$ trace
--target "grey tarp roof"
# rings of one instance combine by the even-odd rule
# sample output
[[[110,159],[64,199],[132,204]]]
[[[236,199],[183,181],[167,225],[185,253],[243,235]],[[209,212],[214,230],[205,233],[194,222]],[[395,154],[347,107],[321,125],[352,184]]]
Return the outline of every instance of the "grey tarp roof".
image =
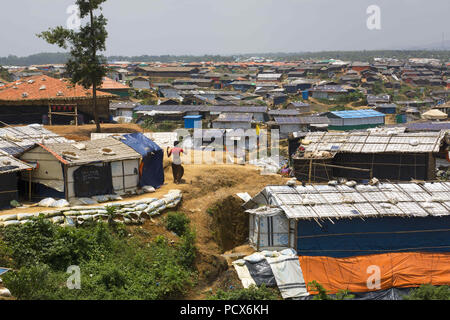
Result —
[[[381,183],[375,186],[365,185],[358,185],[354,188],[343,185],[331,186],[327,185],[285,186],[268,186],[252,199],[255,203],[281,208],[288,218],[297,219],[355,218],[360,217],[393,216],[407,217],[416,216],[439,216],[450,215],[450,182],[420,184],[412,183]]]
[[[10,173],[19,171],[32,169],[33,168],[29,165],[9,155],[4,155],[0,154],[0,174]]]
[[[62,143],[73,142],[46,129],[40,125],[26,125],[28,126],[8,127],[0,128],[0,150],[13,156],[17,156],[31,148],[38,143]]]
[[[410,133],[400,133],[385,131],[381,132],[357,131],[351,132],[311,132],[304,139],[312,142],[308,145],[304,146],[307,152],[324,151],[359,153],[378,153],[391,152],[414,153],[420,153],[439,152],[440,146],[442,141],[446,135],[446,131],[434,132]]]
[[[85,146],[85,150],[81,150],[77,148],[75,143],[64,143],[41,145],[40,146],[57,157],[58,160],[70,166],[73,165],[81,165],[96,162],[109,162],[132,159],[140,159],[141,155],[127,145],[116,139],[108,136],[107,138],[95,140],[85,141],[78,143]],[[109,154],[105,154],[104,151],[108,151],[110,150],[113,152]],[[71,155],[76,155],[76,159],[72,158]]]

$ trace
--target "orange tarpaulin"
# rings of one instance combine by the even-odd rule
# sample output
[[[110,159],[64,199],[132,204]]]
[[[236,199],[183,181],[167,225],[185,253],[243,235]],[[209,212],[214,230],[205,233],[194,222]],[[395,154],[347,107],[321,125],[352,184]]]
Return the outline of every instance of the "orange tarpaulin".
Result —
[[[306,284],[314,280],[320,284],[331,294],[336,293],[340,290],[348,290],[351,292],[366,292],[387,289],[394,287],[416,287],[422,284],[443,285],[450,285],[450,253],[428,253],[408,252],[406,253],[391,253],[343,258],[336,258],[321,256],[300,256],[299,259],[304,279]]]

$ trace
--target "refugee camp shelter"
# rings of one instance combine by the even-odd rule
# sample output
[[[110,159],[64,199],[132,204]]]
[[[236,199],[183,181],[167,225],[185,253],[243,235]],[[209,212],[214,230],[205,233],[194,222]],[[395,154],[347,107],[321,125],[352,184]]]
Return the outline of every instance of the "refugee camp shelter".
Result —
[[[299,150],[293,157],[294,174],[300,181],[311,181],[322,182],[341,177],[361,181],[375,177],[379,179],[388,179],[392,181],[408,181],[412,179],[429,180],[435,178],[436,158],[445,152],[447,144],[445,137],[448,136],[448,132],[444,130],[437,132],[420,132],[410,133],[398,132],[392,128],[391,130],[373,131],[335,132],[310,132],[302,141],[299,147],[305,151]]]
[[[297,250],[299,255],[323,255],[335,257],[342,257],[375,253],[376,250],[385,251],[410,251],[415,248],[428,247],[427,251],[450,252],[450,200],[450,182],[420,183],[380,183],[376,185],[361,184],[351,187],[344,184],[330,185],[308,184],[304,186],[267,186],[244,206],[256,208],[247,210],[250,215],[250,229],[254,232],[262,231],[256,224],[258,219],[263,220],[268,216],[280,216],[289,221],[295,221],[298,227],[283,235],[287,241],[295,230],[295,241],[290,243],[286,241],[278,243]],[[263,235],[272,238],[277,233],[275,229],[268,228],[265,233],[260,234],[259,248],[263,250],[270,241],[264,239]],[[420,237],[414,235],[414,230],[424,230]],[[250,234],[250,239],[259,238],[254,234]],[[435,233],[441,229],[446,229],[446,231]],[[383,232],[382,237],[376,232]],[[397,234],[398,230],[406,233]],[[255,241],[251,245],[259,245]]]
[[[432,109],[426,112],[425,112],[421,115],[423,119],[432,120],[444,120],[448,118],[448,115],[445,113],[437,109]]]
[[[189,115],[183,117],[185,125],[186,130],[187,129],[202,128],[202,116],[200,115]]]
[[[10,206],[11,201],[15,200],[18,201],[19,199],[19,181],[20,173],[26,171],[31,171],[33,167],[9,155],[0,152],[0,209],[5,208]]]
[[[143,157],[139,167],[139,187],[150,186],[158,188],[164,184],[164,169],[163,165],[164,151],[153,141],[141,133],[135,133],[131,134],[125,134],[119,140],[137,152]]]
[[[249,113],[221,113],[217,119],[212,122],[213,129],[250,129],[252,125],[253,116]]]
[[[34,195],[38,198],[52,197],[70,199],[100,195],[134,193],[138,187],[139,181],[139,163],[141,155],[125,144],[113,138],[106,138],[76,143],[40,144],[23,154],[20,158],[25,161],[35,163],[37,167],[33,172],[32,177]]]
[[[47,144],[54,143],[69,143],[74,142],[46,129],[41,124],[31,124],[24,126],[5,126],[0,129],[0,150],[12,156],[17,157],[19,156],[39,143]]]
[[[44,75],[39,75],[19,80],[11,84],[5,89],[0,91],[0,120],[9,124],[51,123],[52,124],[67,124],[76,119],[80,123],[89,121],[94,119],[92,104],[93,100],[91,91],[85,89],[81,86],[71,84],[69,80],[63,79],[57,79]],[[100,120],[109,121],[109,101],[116,96],[98,90],[97,95],[97,107]]]
[[[110,78],[106,77],[104,77],[102,81],[102,83],[99,89],[103,92],[107,92],[118,96],[121,98],[128,98],[129,96],[129,92],[131,88],[125,85]]]
[[[362,109],[360,110],[354,110],[332,111],[325,114],[330,120],[329,130],[350,130],[371,128],[379,126],[384,125],[385,121],[385,114],[371,109]]]
[[[296,249],[298,255],[305,283],[315,280],[332,293],[345,289],[351,292],[365,292],[388,289],[394,287],[413,287],[428,283],[435,285],[450,285],[450,182],[407,183],[393,183],[363,184],[351,186],[344,184],[331,185],[277,186],[268,186],[244,205],[249,214],[250,226],[249,243],[259,250],[272,250],[273,246]],[[380,282],[377,288],[367,286],[368,277],[373,274],[373,265],[378,267]],[[276,221],[278,226],[272,225]]]

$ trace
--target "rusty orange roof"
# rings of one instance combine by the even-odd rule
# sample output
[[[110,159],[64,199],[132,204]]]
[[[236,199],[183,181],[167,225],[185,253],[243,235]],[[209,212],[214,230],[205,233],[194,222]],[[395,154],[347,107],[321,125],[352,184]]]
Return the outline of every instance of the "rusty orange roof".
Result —
[[[92,95],[91,91],[86,89],[79,85],[73,85],[68,79],[57,79],[44,75],[40,75],[22,79],[9,84],[6,89],[0,90],[0,101],[21,101],[44,100],[54,100],[77,99],[91,99]],[[113,95],[99,91],[98,90],[97,95],[99,98],[104,97],[115,97]]]
[[[114,80],[104,76],[102,85],[100,86],[100,90],[106,90],[121,89],[125,89],[129,90],[131,88],[118,82]]]

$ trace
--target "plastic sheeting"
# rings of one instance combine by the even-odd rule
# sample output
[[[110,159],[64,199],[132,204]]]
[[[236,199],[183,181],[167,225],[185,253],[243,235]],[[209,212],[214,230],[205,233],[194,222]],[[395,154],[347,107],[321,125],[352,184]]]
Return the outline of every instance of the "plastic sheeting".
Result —
[[[102,166],[88,165],[81,166],[73,172],[73,177],[76,182],[74,185],[75,197],[90,197],[96,195],[113,194],[113,187],[111,169],[110,163],[104,163]]]
[[[391,253],[343,258],[336,258],[320,256],[300,256],[299,259],[305,282],[308,283],[315,280],[333,295],[340,290],[348,290],[351,292],[367,292],[397,288],[417,287],[423,284],[442,285],[450,285],[450,253],[433,253],[403,252],[401,253]]]
[[[260,253],[255,253],[242,259],[232,262],[244,287],[247,288],[251,285],[261,286],[263,284],[269,287],[278,287],[283,298],[297,298],[309,295],[307,291],[301,268],[299,262],[294,250],[283,250],[283,254],[273,251],[264,251]]]
[[[356,219],[343,219],[335,221],[321,221],[321,226],[314,221],[303,220],[298,222],[298,231],[297,246],[298,254],[302,256],[328,256],[337,258],[372,254],[379,254],[391,252],[414,252],[418,251],[433,252],[450,252],[450,216],[435,217],[429,216],[427,217],[413,217],[409,218],[391,217]]]
[[[140,180],[139,184],[141,187],[146,186],[150,186],[157,188],[164,184],[164,172],[163,163],[164,151],[154,142],[140,133],[134,133],[132,134],[127,134],[122,137],[121,141],[143,156],[143,165],[140,174]]]
[[[276,282],[281,294],[284,299],[304,296],[308,296],[309,294],[306,288],[306,286],[300,266],[298,258],[296,255],[281,255],[277,257],[267,257],[267,260],[271,268],[275,278]]]
[[[402,300],[404,295],[408,295],[412,288],[392,288],[388,289],[362,293],[360,292],[351,292],[350,294],[354,295],[354,298],[349,300]],[[298,300],[311,300],[315,297],[313,295],[303,297],[299,297]],[[330,295],[333,296],[335,295]]]
[[[273,287],[277,286],[277,282],[276,282],[274,274],[269,263],[265,259],[255,263],[253,263],[246,261],[245,264],[248,270],[256,285],[260,286],[264,284],[269,287]]]
[[[249,272],[249,271],[243,260],[239,260],[232,263],[236,271],[238,276],[242,283],[243,287],[247,289],[248,288],[253,285],[257,286],[256,285],[256,284]]]

